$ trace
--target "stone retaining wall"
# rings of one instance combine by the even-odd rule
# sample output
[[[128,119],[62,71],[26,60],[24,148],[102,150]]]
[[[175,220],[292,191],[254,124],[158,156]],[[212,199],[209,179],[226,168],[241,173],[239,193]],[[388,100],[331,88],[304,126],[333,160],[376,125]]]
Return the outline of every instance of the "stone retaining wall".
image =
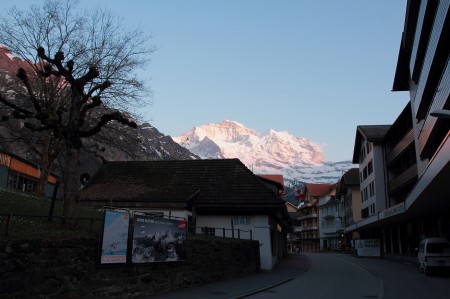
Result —
[[[149,265],[100,267],[98,263],[98,241],[91,239],[50,240],[0,240],[0,298],[131,298],[141,295],[149,295],[174,289],[190,287],[224,279],[255,273],[260,271],[259,242],[255,241],[214,238],[202,238],[194,237],[189,240],[187,251],[189,261],[172,263],[161,263]]]

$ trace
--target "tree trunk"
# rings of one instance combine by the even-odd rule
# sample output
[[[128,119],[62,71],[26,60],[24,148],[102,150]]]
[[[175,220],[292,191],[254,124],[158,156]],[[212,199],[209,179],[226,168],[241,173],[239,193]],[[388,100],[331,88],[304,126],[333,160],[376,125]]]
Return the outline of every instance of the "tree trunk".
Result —
[[[45,195],[45,189],[48,179],[49,173],[50,175],[50,170],[49,170],[53,161],[48,161],[50,160],[48,156],[45,152],[43,152],[41,160],[41,165],[40,174],[38,179],[37,186],[35,191],[40,195]]]
[[[47,184],[49,174],[59,152],[59,146],[52,135],[48,134],[45,138],[41,151],[41,163],[40,161],[41,166],[40,175],[38,179],[37,186],[35,192],[41,195],[45,195],[45,188]]]
[[[76,224],[75,213],[75,209],[77,204],[79,187],[80,187],[79,178],[80,169],[79,166],[79,150],[75,149],[70,145],[66,145],[65,150],[63,170],[64,196],[64,200],[63,215],[66,223],[71,224]]]

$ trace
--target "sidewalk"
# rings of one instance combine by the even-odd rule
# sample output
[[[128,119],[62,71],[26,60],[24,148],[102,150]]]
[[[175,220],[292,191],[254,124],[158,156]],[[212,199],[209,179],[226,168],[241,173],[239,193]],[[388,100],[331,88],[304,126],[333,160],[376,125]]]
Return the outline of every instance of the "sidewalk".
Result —
[[[212,283],[206,285],[190,288],[182,289],[166,293],[140,298],[161,298],[166,299],[181,298],[186,299],[193,298],[216,298],[220,299],[225,298],[242,298],[274,287],[289,281],[305,272],[309,266],[309,261],[307,257],[301,254],[298,255],[290,254],[271,271],[263,271],[255,274]]]

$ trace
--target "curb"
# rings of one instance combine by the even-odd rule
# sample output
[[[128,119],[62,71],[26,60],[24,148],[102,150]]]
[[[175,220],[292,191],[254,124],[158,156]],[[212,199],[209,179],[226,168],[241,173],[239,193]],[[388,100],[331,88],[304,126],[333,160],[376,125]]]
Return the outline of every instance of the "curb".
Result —
[[[301,275],[309,270],[310,266],[310,259],[305,256],[307,259],[307,264],[305,268],[300,273],[296,274],[289,278],[280,281],[270,285],[260,288],[256,290],[232,297],[229,298],[231,299],[238,299],[248,297],[261,292],[266,291],[273,288],[286,283]]]

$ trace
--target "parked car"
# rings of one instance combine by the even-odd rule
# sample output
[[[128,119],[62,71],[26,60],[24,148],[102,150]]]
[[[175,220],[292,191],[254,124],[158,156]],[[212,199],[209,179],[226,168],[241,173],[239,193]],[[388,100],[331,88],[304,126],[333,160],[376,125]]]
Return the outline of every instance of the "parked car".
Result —
[[[450,271],[450,242],[446,238],[438,237],[431,238],[426,238],[421,241],[418,251],[418,270],[428,276],[430,273],[434,273],[446,271]]]

